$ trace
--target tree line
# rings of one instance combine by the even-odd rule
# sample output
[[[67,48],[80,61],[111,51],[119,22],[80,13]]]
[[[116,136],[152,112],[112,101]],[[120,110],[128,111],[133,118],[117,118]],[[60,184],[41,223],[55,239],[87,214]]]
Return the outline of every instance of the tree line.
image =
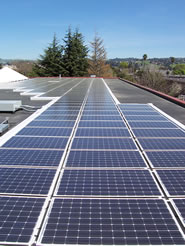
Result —
[[[106,64],[106,51],[103,44],[103,40],[96,34],[93,41],[90,44],[90,51],[85,43],[83,35],[77,29],[73,32],[70,27],[69,27],[61,45],[55,34],[52,42],[44,51],[44,55],[40,55],[40,59],[34,64],[33,69],[33,75],[43,77],[55,76],[70,77],[79,77],[88,76],[92,74],[98,76],[112,76],[112,71],[110,65]]]

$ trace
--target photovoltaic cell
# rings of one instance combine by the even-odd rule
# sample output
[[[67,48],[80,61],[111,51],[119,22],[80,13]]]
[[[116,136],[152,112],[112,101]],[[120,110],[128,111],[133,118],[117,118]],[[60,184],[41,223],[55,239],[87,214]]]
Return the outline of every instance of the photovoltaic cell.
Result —
[[[97,105],[91,106],[87,105],[83,108],[86,110],[111,110],[109,111],[113,110],[117,110],[117,109],[114,105],[110,105],[106,106],[105,105],[101,106],[102,105],[95,106]]]
[[[155,121],[149,122],[133,121],[132,123],[130,120],[129,125],[133,128],[176,128],[178,127],[174,124],[170,122],[153,122]]]
[[[42,148],[59,149],[64,149],[67,143],[68,139],[69,138],[45,137],[13,137],[5,143],[2,147],[22,148]]]
[[[17,135],[32,136],[70,136],[71,132],[72,132],[72,128],[52,128],[46,127],[44,128],[23,128],[19,133],[18,131]]]
[[[126,116],[143,116],[141,115],[148,116],[160,116],[160,114],[158,112],[154,111],[125,111],[123,112],[122,110],[122,113]]]
[[[160,193],[151,175],[148,170],[64,170],[61,180],[57,195],[77,195],[84,196],[82,195],[93,196],[159,196]]]
[[[109,167],[146,167],[146,165],[141,156],[139,152],[135,151],[70,151],[69,155],[67,160],[66,167]]]
[[[149,159],[152,163],[153,166],[157,168],[158,167],[172,167],[174,168],[185,167],[185,151],[147,151],[146,153]]]
[[[132,150],[136,149],[136,146],[132,139],[128,138],[74,138],[72,145],[72,149],[134,149]]]
[[[54,110],[47,110],[45,111],[41,114],[42,116],[47,115],[55,115],[59,116],[62,115],[60,116],[65,115],[78,115],[79,111],[78,110],[76,111],[77,110],[65,111],[60,111],[56,110],[58,111]]]
[[[44,195],[48,194],[49,190],[55,174],[56,170],[50,169],[45,169],[23,168],[0,168],[0,193],[3,194],[7,193],[8,194],[25,194]]]
[[[146,150],[150,150],[154,149],[159,150],[161,149],[162,150],[176,149],[185,150],[185,139],[176,139],[170,138],[162,139],[141,139],[140,137],[139,142],[141,144],[142,148]]]
[[[45,231],[41,241],[44,245],[49,244],[75,244],[118,245],[184,245],[185,241],[179,230],[166,205],[163,200],[157,199],[127,199],[121,200],[111,199],[55,199],[47,222]]]
[[[105,111],[101,110],[84,110],[83,113],[83,115],[119,115],[119,112],[116,110],[108,111],[110,110]]]
[[[27,127],[31,127],[35,126],[38,127],[36,126],[41,127],[73,127],[75,122],[76,121],[68,121],[70,120],[62,121],[41,121],[35,120],[33,121],[27,125]]]
[[[81,117],[81,121],[86,121],[84,120],[91,121],[121,121],[122,119],[120,115],[82,115]]]
[[[144,115],[140,116],[136,115],[137,116],[125,116],[125,118],[126,118],[128,122],[133,121],[168,121],[165,117],[158,115],[160,116],[151,116],[153,115],[146,116],[142,116]]]
[[[73,115],[44,115],[42,114],[35,119],[36,120],[40,120],[55,121],[53,122],[58,121],[72,120],[76,120],[77,116]]]
[[[159,175],[162,182],[165,186],[170,196],[184,196],[185,194],[185,170],[157,170],[158,175]]]
[[[182,218],[184,224],[185,222],[185,199],[173,199],[173,203],[174,202],[179,214],[180,214],[181,219]]]
[[[42,208],[45,199],[40,198],[12,197],[2,197],[1,195],[0,200],[0,240],[1,244],[8,243],[28,243],[30,240],[35,226]]]
[[[126,127],[125,123],[122,121],[82,121],[82,119],[79,123],[78,127],[102,127],[106,128],[109,127],[116,128],[114,127],[121,128]]]
[[[63,154],[63,151],[49,150],[26,150],[6,149],[0,149],[0,165],[19,165],[38,166],[58,166],[60,162],[61,158]]]
[[[177,137],[175,138],[181,137],[185,137],[185,132],[179,129],[141,129],[137,128],[139,129],[133,129],[133,131],[136,137]]]
[[[76,134],[76,136],[81,137],[87,136],[92,137],[131,137],[131,136],[129,132],[126,128],[78,128]]]

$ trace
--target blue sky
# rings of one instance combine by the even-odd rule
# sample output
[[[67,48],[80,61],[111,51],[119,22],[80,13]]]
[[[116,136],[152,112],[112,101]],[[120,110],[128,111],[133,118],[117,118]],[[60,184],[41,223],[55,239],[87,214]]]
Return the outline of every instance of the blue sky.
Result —
[[[60,41],[64,37],[69,24],[74,30],[77,26],[84,37],[87,46],[93,38],[96,31],[103,40],[109,58],[113,58],[118,57],[122,58],[127,57],[134,57],[141,58],[145,52],[149,58],[156,57],[168,57],[172,56],[179,57],[185,57],[185,0],[90,0],[13,0],[1,1],[0,25],[0,58],[9,58],[37,59],[39,56],[52,40],[55,32]]]

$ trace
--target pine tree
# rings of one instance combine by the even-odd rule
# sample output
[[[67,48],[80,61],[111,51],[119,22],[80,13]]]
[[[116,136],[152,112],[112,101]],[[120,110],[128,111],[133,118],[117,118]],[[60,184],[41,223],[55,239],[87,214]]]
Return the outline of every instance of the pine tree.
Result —
[[[106,64],[106,51],[103,44],[103,40],[95,34],[94,40],[91,43],[90,41],[91,46],[92,54],[90,57],[89,62],[89,74],[91,74],[95,75],[99,77],[107,77],[112,76],[112,70],[110,66],[111,65]]]
[[[88,51],[87,47],[84,44],[83,37],[81,33],[80,34],[78,30],[75,31],[75,33],[72,33],[70,26],[66,35],[64,40],[63,40],[65,44],[64,47],[64,54],[63,59],[65,72],[65,76],[71,76],[69,77],[76,76],[83,76],[87,74],[88,63],[87,59]]]
[[[36,64],[34,65],[33,70],[38,76],[48,77],[49,76],[58,76],[59,74],[63,75],[64,74],[63,61],[62,55],[63,49],[61,45],[59,43],[56,37],[56,35],[54,35],[52,43],[44,50],[44,55],[41,55],[40,58]]]

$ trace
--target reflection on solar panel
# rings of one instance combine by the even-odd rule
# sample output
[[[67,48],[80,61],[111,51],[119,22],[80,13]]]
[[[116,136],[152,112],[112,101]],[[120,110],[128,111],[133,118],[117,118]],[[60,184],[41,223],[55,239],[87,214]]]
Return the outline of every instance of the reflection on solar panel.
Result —
[[[143,149],[147,150],[154,149],[158,150],[159,149],[163,150],[176,149],[178,150],[179,149],[183,150],[185,146],[185,139],[178,139],[168,138],[164,139],[160,138],[162,139],[139,139],[139,143],[140,143]]]
[[[170,122],[153,122],[155,121],[149,122],[142,122],[138,121],[132,122],[130,121],[129,123],[132,128],[176,128],[178,127],[174,124]]]
[[[136,149],[136,146],[133,140],[129,138],[74,138],[72,145],[72,149],[134,149],[132,150]]]
[[[185,225],[185,199],[181,199],[177,198],[179,199],[173,199],[173,203],[174,202],[177,209],[178,213],[182,219],[182,220]]]
[[[64,170],[60,185],[58,190],[57,195],[88,195],[92,196],[96,195],[101,196],[159,196],[160,193],[151,175],[148,170]]]
[[[99,121],[120,121],[122,120],[121,116],[117,115],[111,116],[113,115],[82,115],[81,120],[86,121],[84,120],[92,121],[96,121],[94,120]]]
[[[39,194],[37,195],[48,194],[49,190],[55,174],[56,170],[48,169],[18,168],[0,168],[0,193],[25,194]]]
[[[68,138],[47,137],[46,137],[13,137],[5,143],[2,147],[22,148],[43,148],[60,149],[64,149],[67,143],[68,139]]]
[[[72,128],[50,128],[44,127],[46,128],[25,128],[21,130],[21,131],[16,134],[18,135],[22,135],[26,136],[24,135],[35,136],[59,136],[57,137],[62,136],[70,136],[71,132],[72,132]]]
[[[0,204],[1,208],[0,213],[0,240],[1,244],[8,243],[6,242],[19,243],[28,243],[30,240],[35,226],[42,208],[45,199],[40,198],[6,197],[2,197],[1,195],[0,200]]]
[[[38,166],[58,166],[60,162],[63,152],[64,151],[46,150],[26,150],[6,149],[0,149],[0,157],[1,155],[0,161],[0,165],[19,165]]]
[[[130,135],[129,131],[125,128],[78,128],[77,133],[76,131],[76,136],[81,136],[81,137],[85,136],[98,137],[130,137]]]
[[[170,196],[185,196],[185,170],[157,170],[158,175],[159,175],[162,182],[165,186]]]
[[[62,121],[39,121],[36,120],[32,121],[29,125],[28,123],[27,127],[33,126],[46,127],[73,127],[75,122],[76,121],[68,121],[70,120]]]
[[[115,128],[117,127],[118,128],[126,127],[125,123],[122,121],[80,121],[78,127],[105,127],[103,128],[107,127],[106,128],[110,127]]]
[[[46,226],[41,242],[44,244],[95,244],[102,245],[100,244],[131,245],[162,245],[184,244],[184,240],[167,207],[162,200],[149,199],[135,200],[131,199],[127,200],[103,199],[55,199]]]
[[[136,137],[178,137],[176,138],[181,137],[185,137],[185,132],[179,129],[148,129],[150,128],[146,129],[141,129],[137,128],[139,129],[133,129],[133,131]]]
[[[146,167],[146,165],[144,161],[139,152],[135,151],[70,151],[69,155],[67,160],[66,167],[95,167],[93,168],[100,167]]]
[[[171,167],[176,168],[181,167],[185,167],[185,151],[162,151],[156,152],[158,151],[147,151],[146,153],[149,159],[154,167]]]

